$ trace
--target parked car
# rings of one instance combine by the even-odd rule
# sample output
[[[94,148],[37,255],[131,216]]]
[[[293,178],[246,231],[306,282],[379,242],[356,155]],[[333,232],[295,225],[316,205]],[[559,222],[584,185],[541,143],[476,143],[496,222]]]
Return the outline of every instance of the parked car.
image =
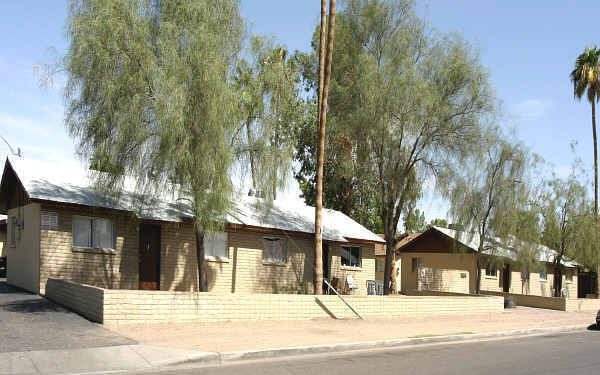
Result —
[[[6,255],[2,257],[0,257],[0,277],[6,277],[7,259]]]

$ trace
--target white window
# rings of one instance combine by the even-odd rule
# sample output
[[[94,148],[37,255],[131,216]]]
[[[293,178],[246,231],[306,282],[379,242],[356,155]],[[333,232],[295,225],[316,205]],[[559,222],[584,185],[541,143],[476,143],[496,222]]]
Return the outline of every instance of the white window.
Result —
[[[286,262],[286,255],[284,243],[284,240],[280,238],[265,237],[263,242],[264,242],[262,257],[263,261],[268,262]]]
[[[496,265],[489,263],[486,268],[486,276],[489,277],[497,277],[497,269]]]
[[[412,265],[412,272],[414,272],[423,267],[424,266],[424,262],[423,258],[417,257],[413,257],[411,267]]]
[[[547,271],[544,269],[542,269],[539,274],[540,281],[541,280],[546,281],[547,279]]]
[[[72,221],[72,229],[73,247],[94,248],[115,248],[116,240],[114,221],[109,219],[80,216],[73,216]]]
[[[204,236],[204,242],[205,258],[228,258],[228,234],[225,232],[216,232]]]
[[[16,245],[17,233],[17,217],[13,217],[15,216],[11,217],[10,240],[11,245]]]
[[[376,272],[384,272],[385,270],[385,259],[376,259]]]
[[[571,282],[573,281],[574,271],[572,270],[567,270],[565,273],[565,275],[566,281]]]
[[[357,267],[361,267],[361,254],[360,247],[352,246],[341,246],[341,266]]]

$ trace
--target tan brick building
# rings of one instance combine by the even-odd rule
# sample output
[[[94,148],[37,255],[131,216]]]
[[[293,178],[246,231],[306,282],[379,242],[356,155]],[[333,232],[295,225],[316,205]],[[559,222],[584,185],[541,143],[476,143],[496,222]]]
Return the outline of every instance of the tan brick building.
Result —
[[[6,212],[8,238],[5,248],[9,264],[7,278],[9,283],[37,293],[44,293],[48,278],[65,278],[78,282],[111,289],[143,289],[185,291],[198,291],[198,279],[195,234],[189,208],[174,200],[160,202],[154,209],[143,214],[128,208],[126,198],[117,203],[104,200],[88,183],[88,171],[65,172],[47,163],[9,156],[6,163],[0,188],[0,211]],[[314,208],[303,205],[291,206],[279,202],[269,203],[253,197],[243,197],[236,201],[221,230],[203,239],[207,258],[205,262],[209,291],[220,293],[311,293],[313,288],[314,240]],[[381,239],[342,213],[324,209],[324,273],[330,280],[337,279],[340,285],[350,279],[353,285],[353,294],[367,294],[366,281],[375,279],[375,246]]]
[[[424,232],[409,236],[398,244],[396,253],[399,290],[405,293],[415,290],[428,288],[439,291],[461,293],[472,293],[476,290],[477,276],[476,247],[472,239],[460,232],[440,227],[433,227]],[[512,251],[503,250],[482,256],[481,283],[481,292],[501,292],[517,294],[553,297],[554,283],[554,267],[552,262],[556,252],[538,244],[539,250],[537,254],[537,264],[528,270],[522,269]],[[565,288],[572,299],[577,297],[577,264],[564,259],[561,266],[562,273],[561,288]],[[377,270],[381,269],[385,261],[385,246],[376,245]],[[383,273],[378,272],[376,278],[383,281]]]

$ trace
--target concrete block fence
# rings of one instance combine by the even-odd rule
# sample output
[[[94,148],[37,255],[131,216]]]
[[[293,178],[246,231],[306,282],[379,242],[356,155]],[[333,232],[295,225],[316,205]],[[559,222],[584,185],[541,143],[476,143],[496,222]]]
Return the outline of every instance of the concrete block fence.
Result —
[[[600,299],[594,299],[565,298],[555,297],[547,297],[518,294],[514,294],[499,292],[482,291],[483,294],[501,296],[511,296],[517,305],[537,308],[548,309],[571,312],[590,312],[600,310]]]
[[[200,322],[270,320],[303,320],[317,318],[353,318],[353,314],[336,295],[251,294],[235,293],[224,294],[163,291],[111,290],[75,283],[67,280],[49,279],[46,288],[46,297],[66,307],[70,308],[91,320],[106,324],[161,323],[176,322]],[[394,318],[408,316],[419,316],[437,314],[459,314],[481,312],[503,312],[503,298],[495,296],[484,297],[464,296],[364,296],[344,296],[350,304],[366,318],[373,317],[381,317]]]

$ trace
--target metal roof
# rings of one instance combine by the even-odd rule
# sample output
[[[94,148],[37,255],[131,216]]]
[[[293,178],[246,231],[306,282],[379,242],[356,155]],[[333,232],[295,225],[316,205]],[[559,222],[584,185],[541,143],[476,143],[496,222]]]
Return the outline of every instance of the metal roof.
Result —
[[[434,229],[454,239],[463,245],[475,251],[478,251],[479,243],[479,235],[475,234],[469,234],[465,232],[458,231],[441,227],[433,226]],[[508,258],[514,261],[518,260],[515,250],[507,249],[497,245],[502,242],[498,239],[495,239],[494,243],[487,242],[483,251],[484,254]],[[536,256],[536,260],[542,262],[547,262],[552,263],[558,253],[554,250],[540,244],[531,246],[537,246]],[[573,261],[562,259],[561,264],[567,267],[575,267],[579,264]]]
[[[108,199],[92,185],[92,173],[99,173],[81,168],[65,168],[58,164],[20,157],[8,156],[7,163],[12,167],[30,198],[41,200],[121,210],[135,212],[138,217],[145,219],[180,222],[184,218],[193,218],[193,210],[185,200],[179,200],[175,194],[164,193],[157,197],[141,197],[135,190],[135,182],[131,179],[126,179],[118,200]],[[314,224],[315,208],[302,203],[278,200],[272,202],[254,197],[237,194],[233,204],[233,208],[225,217],[227,223],[314,234]],[[347,242],[352,239],[376,242],[384,242],[381,238],[346,215],[338,211],[327,209],[323,209],[323,239],[329,241]]]

